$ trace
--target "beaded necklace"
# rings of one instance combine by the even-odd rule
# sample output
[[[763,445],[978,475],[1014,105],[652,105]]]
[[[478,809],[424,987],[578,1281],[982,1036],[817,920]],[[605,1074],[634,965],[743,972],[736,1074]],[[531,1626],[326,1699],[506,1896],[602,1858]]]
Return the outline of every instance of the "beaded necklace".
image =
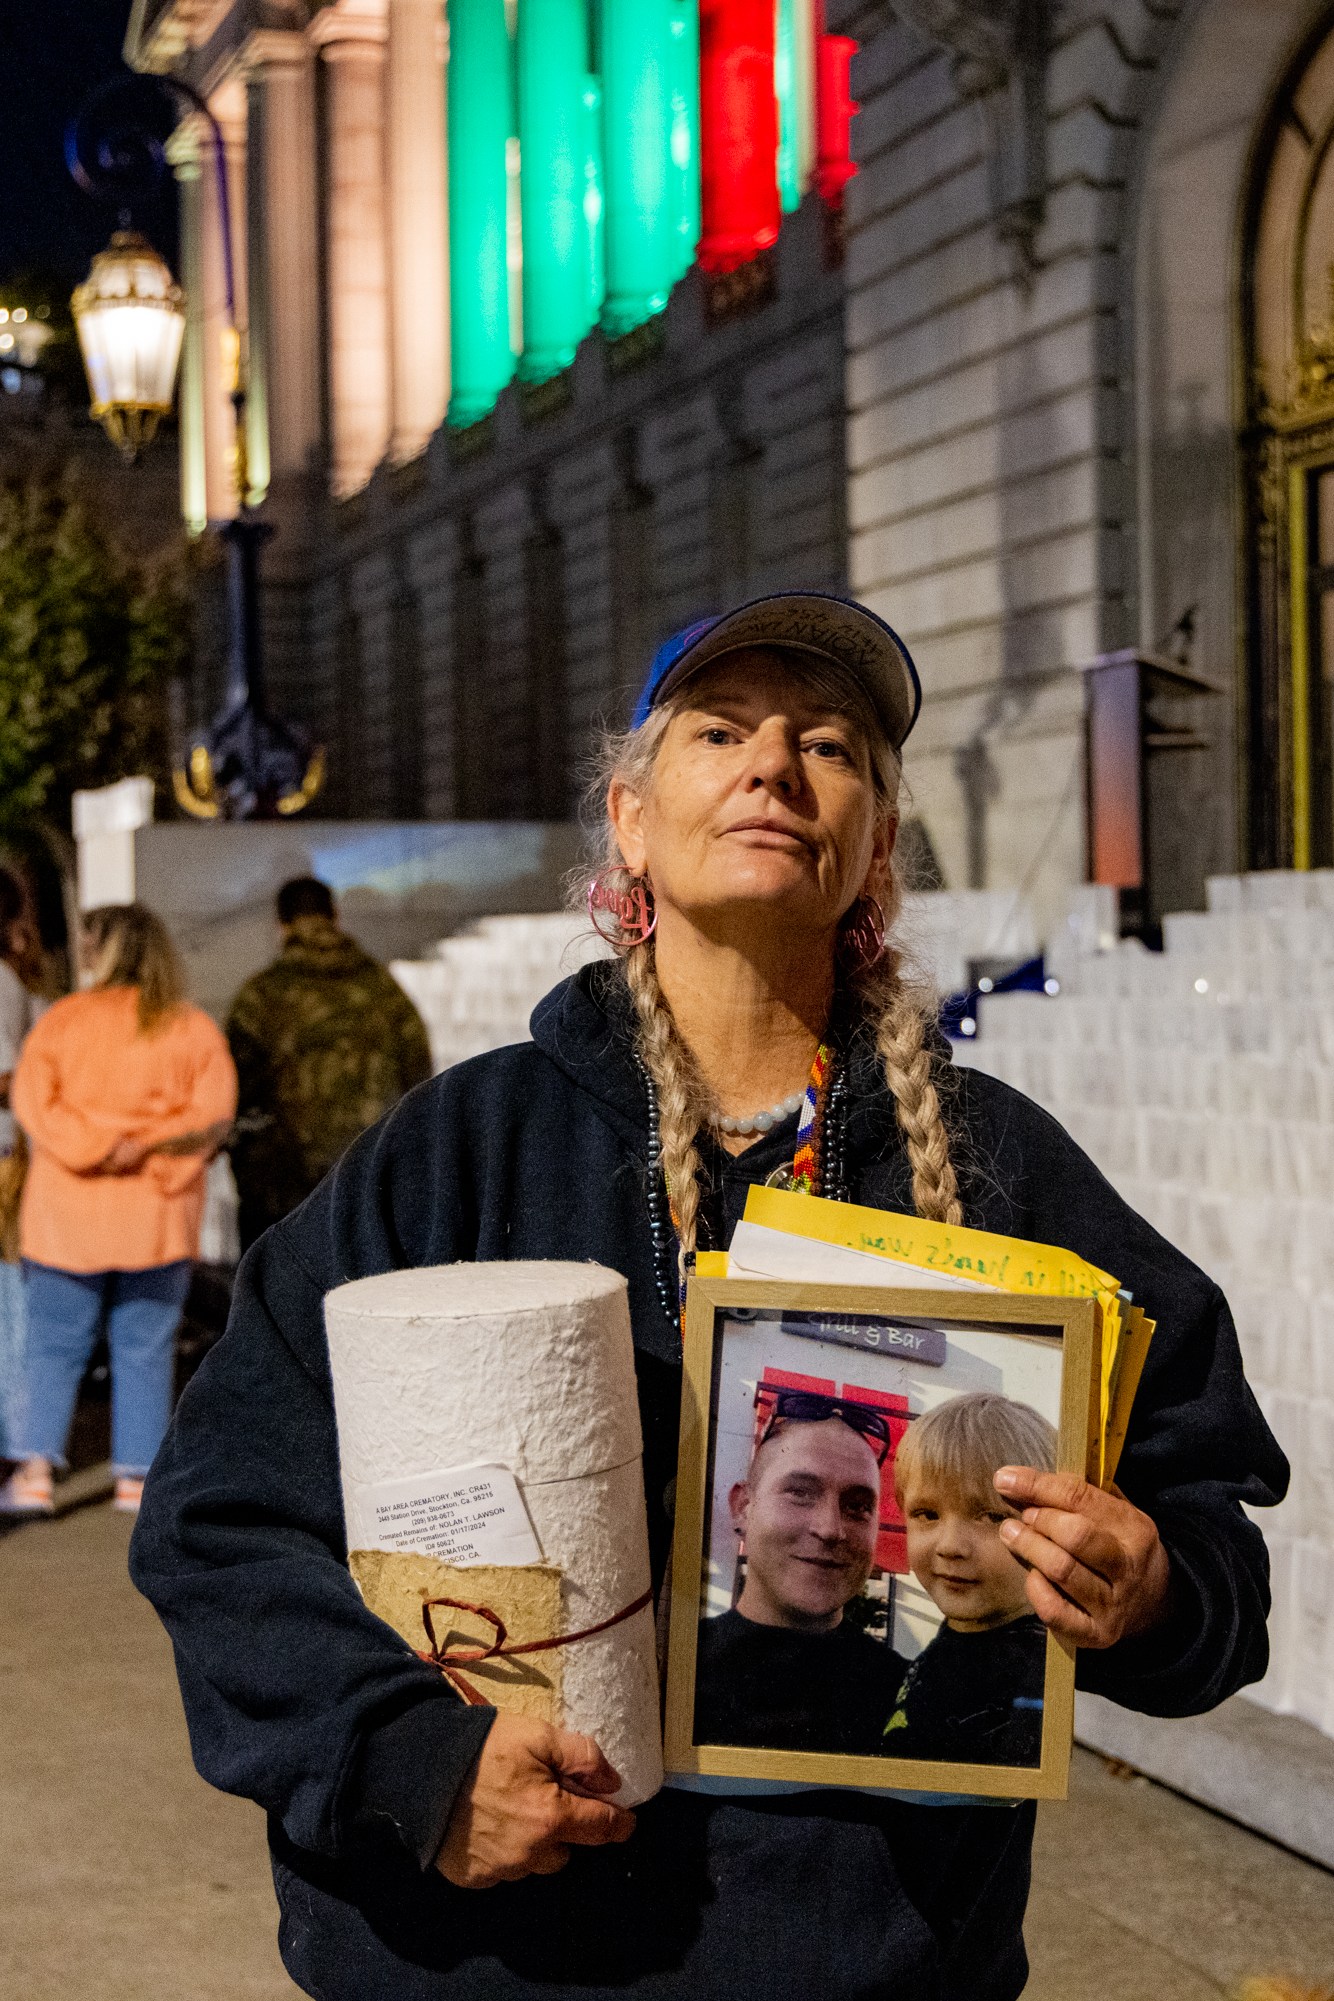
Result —
[[[833,1046],[823,1041],[817,1049],[802,1106],[792,1167],[778,1170],[770,1181],[809,1194],[826,1195],[835,1200],[848,1201],[845,1175],[846,1073],[836,1065]],[[656,1089],[644,1059],[636,1052],[633,1059],[645,1087],[648,1103],[649,1173],[646,1193],[654,1261],[655,1285],[665,1314],[684,1331],[687,1272],[679,1272],[679,1254],[673,1257],[673,1239],[679,1247],[680,1224],[665,1173],[658,1173],[661,1157],[660,1113]]]

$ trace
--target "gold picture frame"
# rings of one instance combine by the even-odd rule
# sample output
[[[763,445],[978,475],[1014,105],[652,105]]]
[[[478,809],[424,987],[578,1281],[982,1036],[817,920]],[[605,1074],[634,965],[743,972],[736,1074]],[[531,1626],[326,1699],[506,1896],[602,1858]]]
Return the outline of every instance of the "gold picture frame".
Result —
[[[1057,1468],[1087,1476],[1097,1437],[1095,1348],[1101,1335],[1096,1301],[1002,1294],[694,1277],[688,1288],[663,1746],[668,1774],[687,1785],[726,1791],[708,1782],[731,1779],[756,1782],[971,1797],[1064,1799],[1073,1737],[1074,1647],[1047,1633],[1039,1762],[1031,1765],[1002,1765],[695,1742],[697,1652],[706,1580],[713,1497],[712,1437],[728,1314],[850,1316],[895,1327],[992,1331],[1030,1344],[1034,1338],[1060,1346]]]

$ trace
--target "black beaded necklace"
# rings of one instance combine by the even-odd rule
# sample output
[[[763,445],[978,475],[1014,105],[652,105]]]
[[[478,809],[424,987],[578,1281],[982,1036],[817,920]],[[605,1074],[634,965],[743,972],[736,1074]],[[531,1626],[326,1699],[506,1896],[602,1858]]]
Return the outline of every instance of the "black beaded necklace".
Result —
[[[678,1274],[679,1246],[672,1220],[661,1157],[660,1111],[656,1089],[649,1068],[637,1050],[632,1059],[646,1092],[648,1117],[648,1173],[646,1183],[646,1202],[652,1248],[655,1287],[662,1309],[673,1329],[679,1332],[681,1323],[681,1295]],[[843,1203],[850,1201],[846,1163],[848,1080],[846,1063],[838,1059],[814,1137],[816,1164],[812,1193]],[[779,1170],[783,1180],[790,1180],[790,1169]],[[779,1184],[779,1174],[770,1179]]]

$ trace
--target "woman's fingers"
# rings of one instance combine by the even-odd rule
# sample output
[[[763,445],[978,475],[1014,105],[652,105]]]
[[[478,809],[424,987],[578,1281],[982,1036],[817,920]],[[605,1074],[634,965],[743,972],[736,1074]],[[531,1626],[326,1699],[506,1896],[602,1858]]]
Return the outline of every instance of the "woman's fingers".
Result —
[[[1000,1525],[1000,1534],[1010,1551],[1031,1569],[1046,1578],[1068,1598],[1093,1612],[1107,1601],[1112,1589],[1109,1579],[1087,1563],[1067,1542],[1053,1537],[1022,1520],[1010,1519]]]
[[[1049,1507],[1086,1516],[1092,1519],[1108,1519],[1114,1512],[1119,1497],[1092,1486],[1077,1474],[1065,1472],[1052,1473],[1027,1467],[1006,1466],[999,1469],[993,1478],[996,1488],[1012,1506],[1019,1510],[1032,1506]]]
[[[1096,1645],[1097,1624],[1092,1615],[1068,1598],[1036,1570],[1029,1575],[1026,1586],[1030,1604],[1047,1629],[1077,1645]]]
[[[997,1489],[1020,1513],[1002,1523],[999,1532],[1010,1551],[1030,1569],[1027,1587],[1030,1603],[1050,1628],[1086,1647],[1106,1647],[1157,1624],[1166,1613],[1171,1589],[1171,1566],[1153,1520],[1118,1491],[1100,1490],[1073,1474],[1053,1474],[1022,1467],[1004,1467],[994,1476]]]
[[[590,1799],[574,1793],[562,1792],[552,1828],[552,1838],[563,1844],[594,1846],[627,1841],[634,1832],[635,1818],[633,1814],[608,1802]]]
[[[598,1796],[619,1791],[622,1782],[620,1776],[605,1756],[595,1739],[586,1734],[561,1729],[556,1732],[549,1762],[560,1783],[569,1790]]]
[[[1015,1553],[1029,1559],[1020,1532],[1025,1529],[1067,1554],[1073,1562],[1110,1585],[1117,1583],[1126,1569],[1128,1554],[1123,1543],[1098,1522],[1063,1509],[1029,1508],[1019,1517],[1001,1524],[1001,1535]],[[1058,1583],[1063,1581],[1059,1575],[1049,1571]]]

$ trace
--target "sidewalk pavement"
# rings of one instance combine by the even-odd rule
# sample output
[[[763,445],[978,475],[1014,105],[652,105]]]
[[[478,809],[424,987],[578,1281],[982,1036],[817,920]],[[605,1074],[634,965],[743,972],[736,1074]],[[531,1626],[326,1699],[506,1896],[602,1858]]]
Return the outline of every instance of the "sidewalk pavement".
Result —
[[[59,1520],[16,1529],[0,1539],[0,1821],[9,1835],[0,1935],[3,1994],[29,2001],[63,2001],[87,1993],[102,2001],[291,2001],[297,1994],[277,1959],[275,1911],[259,1810],[211,1791],[192,1771],[166,1636],[125,1575],[128,1520],[92,1505]],[[1033,1971],[1024,2001],[1222,2001],[1248,1975],[1279,1972],[1334,1987],[1334,1877],[1140,1779],[1112,1775],[1099,1759],[1077,1752],[1069,1803],[1041,1808],[1028,1936]]]

